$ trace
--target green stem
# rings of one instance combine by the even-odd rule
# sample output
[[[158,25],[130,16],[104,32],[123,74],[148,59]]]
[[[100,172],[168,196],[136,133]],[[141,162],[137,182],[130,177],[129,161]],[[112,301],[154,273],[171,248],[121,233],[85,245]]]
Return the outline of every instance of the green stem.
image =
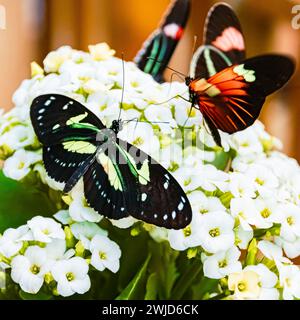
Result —
[[[185,271],[185,272],[179,279],[173,290],[173,292],[171,296],[173,300],[180,300],[183,296],[194,280],[199,274],[202,270],[202,265],[200,261],[201,260],[195,259],[194,260],[190,265]]]

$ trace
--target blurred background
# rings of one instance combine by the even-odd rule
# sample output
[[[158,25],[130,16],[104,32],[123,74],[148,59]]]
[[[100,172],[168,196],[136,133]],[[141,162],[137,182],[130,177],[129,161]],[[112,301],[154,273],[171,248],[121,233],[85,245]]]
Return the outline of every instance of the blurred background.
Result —
[[[0,0],[0,5],[6,9],[6,29],[0,28],[0,107],[7,110],[12,107],[11,97],[13,93],[23,79],[30,77],[30,61],[36,61],[41,64],[44,58],[49,51],[64,45],[70,45],[75,48],[86,50],[88,45],[100,42],[106,42],[113,48],[117,50],[117,55],[124,51],[125,60],[131,60],[139,49],[144,41],[157,25],[170,0],[63,0]],[[298,23],[299,29],[292,27],[292,20],[296,18],[292,8],[300,13],[300,1],[284,0],[229,0],[223,1],[232,5],[238,14],[245,34],[248,57],[269,52],[275,52],[289,54],[300,64],[300,16]],[[284,144],[284,152],[300,160],[300,143],[298,138],[300,134],[300,83],[298,67],[293,79],[285,88],[268,99],[260,118],[272,134],[280,138]],[[187,74],[191,58],[194,34],[198,36],[198,46],[202,41],[203,25],[208,9],[217,1],[209,0],[192,0],[192,8],[191,15],[186,32],[169,65],[176,69]]]

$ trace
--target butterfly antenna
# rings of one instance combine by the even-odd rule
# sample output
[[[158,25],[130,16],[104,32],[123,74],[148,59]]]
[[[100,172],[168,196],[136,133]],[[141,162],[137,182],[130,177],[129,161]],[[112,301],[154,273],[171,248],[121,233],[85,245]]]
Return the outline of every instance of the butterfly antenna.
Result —
[[[118,118],[118,121],[120,121],[121,115],[121,113],[123,109],[124,94],[125,86],[125,67],[124,58],[124,54],[122,51],[121,55],[122,63],[122,92],[120,106]]]

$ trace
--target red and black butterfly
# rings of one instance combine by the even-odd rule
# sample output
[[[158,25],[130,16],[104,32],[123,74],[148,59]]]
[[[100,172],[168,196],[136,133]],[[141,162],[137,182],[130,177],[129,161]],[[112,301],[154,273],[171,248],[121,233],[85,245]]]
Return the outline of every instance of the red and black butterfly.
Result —
[[[190,0],[174,0],[167,10],[159,26],[150,36],[146,41],[134,60],[138,67],[143,71],[152,75],[155,80],[159,82],[163,82],[163,73],[170,60],[175,49],[178,43],[181,38],[189,16],[190,6]]]
[[[239,21],[233,10],[229,5],[221,3],[212,7],[207,16],[204,37],[204,44],[195,53],[191,64],[190,77],[185,78],[189,89],[192,106],[200,110],[209,128],[216,143],[221,147],[221,140],[218,129],[231,134],[249,127],[258,117],[267,96],[279,89],[289,80],[293,73],[295,68],[294,62],[287,56],[271,54],[254,57],[245,60],[245,48],[243,35]]]

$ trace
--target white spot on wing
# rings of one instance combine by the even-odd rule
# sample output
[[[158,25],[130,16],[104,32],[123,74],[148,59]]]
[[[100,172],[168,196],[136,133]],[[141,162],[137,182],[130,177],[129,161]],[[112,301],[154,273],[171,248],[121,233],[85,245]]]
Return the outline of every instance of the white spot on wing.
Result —
[[[163,221],[164,219],[166,221],[168,217],[168,215],[166,213],[163,217]]]
[[[169,182],[167,180],[164,184],[164,189],[166,189],[167,190],[169,186]]]
[[[181,211],[182,211],[182,210],[184,207],[184,203],[182,202],[180,202],[178,206],[178,210]]]
[[[146,201],[147,197],[147,195],[148,194],[144,193],[141,195],[141,199],[143,202]]]
[[[175,219],[176,217],[176,212],[174,210],[172,213],[172,218]]]

